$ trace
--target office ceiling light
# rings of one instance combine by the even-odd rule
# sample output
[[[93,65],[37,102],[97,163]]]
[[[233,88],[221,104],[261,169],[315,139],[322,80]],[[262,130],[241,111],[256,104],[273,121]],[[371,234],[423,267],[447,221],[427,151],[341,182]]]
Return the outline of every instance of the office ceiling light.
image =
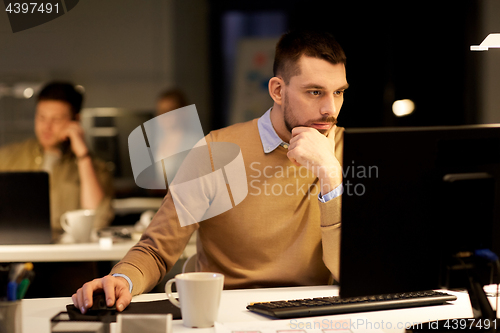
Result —
[[[32,97],[34,93],[34,89],[30,87],[29,87],[24,90],[23,95],[26,99],[28,99]]]
[[[28,99],[35,95],[42,87],[42,83],[34,82],[20,82],[12,84],[8,84],[0,82],[0,98],[5,97],[12,97],[20,99]]]
[[[488,48],[500,48],[500,33],[491,33],[484,39],[480,45],[471,45],[470,48],[471,51],[486,51],[490,49]]]
[[[404,99],[402,100],[398,100],[393,103],[392,108],[394,114],[398,117],[406,116],[412,113],[414,113],[413,112],[415,108],[415,104],[412,100],[408,99]]]

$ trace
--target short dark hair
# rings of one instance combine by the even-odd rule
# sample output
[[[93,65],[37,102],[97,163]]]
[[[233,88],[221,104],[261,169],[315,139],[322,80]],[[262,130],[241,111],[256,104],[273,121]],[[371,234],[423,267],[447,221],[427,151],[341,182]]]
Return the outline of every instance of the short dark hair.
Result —
[[[74,84],[67,82],[58,82],[54,81],[47,84],[43,88],[38,95],[37,102],[47,100],[53,100],[62,101],[70,104],[73,116],[76,116],[80,111],[82,107],[83,101],[83,94],[75,88]]]
[[[292,77],[300,74],[300,70],[298,62],[302,55],[322,59],[327,61],[332,64],[346,63],[346,57],[342,48],[335,39],[332,34],[323,31],[305,30],[295,30],[286,33],[282,36],[277,44],[273,68],[274,76],[280,75],[287,85]]]
[[[173,89],[168,89],[164,91],[159,95],[158,100],[162,100],[164,99],[171,98],[175,99],[179,107],[183,107],[188,105],[187,99],[184,93],[181,89],[177,88],[171,88]]]

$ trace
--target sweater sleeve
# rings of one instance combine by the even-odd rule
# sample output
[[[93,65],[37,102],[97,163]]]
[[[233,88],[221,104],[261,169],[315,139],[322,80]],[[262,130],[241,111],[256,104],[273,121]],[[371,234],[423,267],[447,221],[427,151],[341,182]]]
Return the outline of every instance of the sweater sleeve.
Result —
[[[132,295],[136,295],[150,290],[159,283],[180,257],[193,232],[199,228],[198,220],[202,222],[204,214],[210,205],[215,201],[213,193],[213,186],[205,186],[205,181],[199,181],[190,187],[189,195],[184,198],[188,204],[186,207],[178,197],[178,193],[174,191],[174,197],[178,206],[177,212],[171,189],[165,197],[159,210],[142,236],[140,240],[112,270],[110,274],[123,274],[129,277],[133,285]],[[170,185],[170,189],[179,184],[186,183],[194,179],[205,179],[204,175],[214,171],[211,161],[212,157],[206,145],[212,141],[211,133],[205,139],[200,141],[187,155]],[[183,222],[179,221],[178,211]]]
[[[198,224],[194,224],[183,227],[180,226],[171,195],[168,193],[164,199],[162,204],[159,210],[142,236],[140,240],[112,270],[110,274],[125,274],[130,278],[133,284],[132,295],[136,295],[149,291],[162,280],[165,275],[173,266],[181,255],[193,232],[198,228]]]
[[[341,195],[326,202],[319,202],[321,225],[323,256],[323,261],[332,274],[333,278],[339,282],[340,276],[340,253],[341,231],[341,207],[342,197]],[[335,155],[342,166],[343,163],[343,147],[344,128],[338,126],[334,136],[335,144]]]
[[[339,281],[340,248],[341,230],[341,203],[342,195],[324,203],[319,203],[321,219],[322,247],[323,251],[323,261],[332,274],[335,280]]]

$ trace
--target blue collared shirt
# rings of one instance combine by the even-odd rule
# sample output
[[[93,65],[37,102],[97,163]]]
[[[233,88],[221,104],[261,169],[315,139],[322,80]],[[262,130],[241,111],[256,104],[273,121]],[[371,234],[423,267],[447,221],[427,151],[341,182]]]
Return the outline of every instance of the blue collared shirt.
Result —
[[[266,154],[273,152],[278,146],[281,146],[288,150],[289,143],[284,142],[277,134],[271,122],[270,115],[271,107],[263,116],[259,118],[258,123],[258,128],[263,148]],[[343,187],[342,182],[338,187],[322,196],[320,192],[318,196],[319,201],[324,203],[330,200],[339,196],[343,193]]]

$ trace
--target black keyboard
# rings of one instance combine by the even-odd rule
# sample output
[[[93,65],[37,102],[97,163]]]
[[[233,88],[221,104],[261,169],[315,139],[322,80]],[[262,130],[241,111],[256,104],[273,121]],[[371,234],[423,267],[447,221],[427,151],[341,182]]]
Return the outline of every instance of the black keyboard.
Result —
[[[358,312],[403,308],[444,304],[449,301],[455,301],[458,297],[446,293],[434,291],[425,291],[421,292],[399,293],[349,298],[331,297],[326,297],[307,299],[253,303],[247,306],[248,310],[258,313],[283,319],[288,318],[292,318]]]

